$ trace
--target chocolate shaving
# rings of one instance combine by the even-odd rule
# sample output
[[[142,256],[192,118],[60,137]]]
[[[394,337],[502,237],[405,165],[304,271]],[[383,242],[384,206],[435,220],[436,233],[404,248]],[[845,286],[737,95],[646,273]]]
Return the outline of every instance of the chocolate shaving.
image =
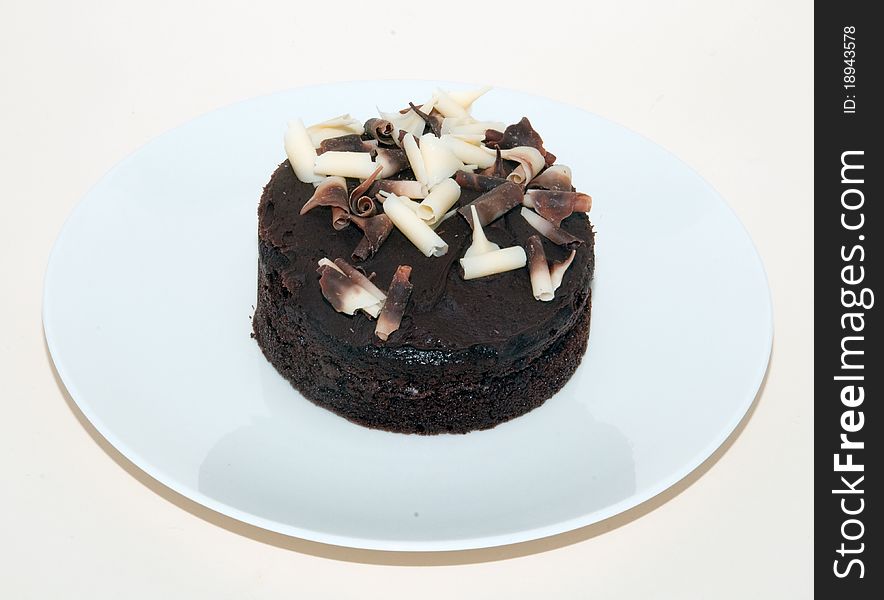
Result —
[[[433,118],[429,115],[423,112],[411,102],[408,103],[412,111],[425,121],[426,124],[429,128],[436,137],[441,137],[441,120]]]
[[[558,227],[538,214],[523,206],[521,213],[522,217],[539,233],[555,244],[573,249],[585,241]]]
[[[380,118],[373,118],[367,120],[364,125],[365,134],[370,136],[379,143],[390,146],[396,143],[394,138],[395,128],[389,120]]]
[[[506,178],[492,177],[475,173],[466,172],[461,170],[456,172],[454,176],[455,181],[462,189],[466,189],[484,192],[487,192],[506,182]]]
[[[507,161],[503,159],[499,148],[495,148],[496,152],[495,164],[478,172],[480,174],[488,177],[503,178],[507,178],[509,174],[513,171],[518,163],[511,161]]]
[[[504,149],[509,149],[521,146],[528,146],[536,148],[544,157],[546,165],[552,165],[556,159],[555,155],[545,150],[543,146],[543,140],[531,124],[527,117],[523,117],[518,123],[507,126],[500,138],[498,140],[495,135],[489,139],[489,132],[499,133],[492,130],[486,131],[486,138],[483,143],[489,147]]]
[[[313,195],[302,207],[299,214],[303,215],[317,206],[327,206],[332,207],[332,224],[337,231],[346,227],[349,222],[349,202],[346,187],[346,181],[340,177],[328,177],[317,186]]]
[[[485,137],[482,143],[486,146],[494,148],[497,148],[504,136],[503,132],[498,131],[493,129],[487,129],[485,132]]]
[[[411,198],[422,198],[426,196],[427,191],[425,187],[419,182],[412,180],[382,180],[374,182],[366,194],[367,196],[376,197],[382,192],[390,193]]]
[[[386,297],[382,291],[378,289],[364,273],[341,258],[336,258],[333,262],[349,279],[373,295],[378,301],[383,302]]]
[[[377,209],[372,198],[368,197],[365,193],[372,185],[383,168],[380,164],[371,175],[350,192],[348,205],[350,212],[359,217],[370,217],[377,213]]]
[[[400,265],[394,274],[384,303],[376,325],[375,333],[382,341],[387,341],[390,335],[399,329],[404,313],[412,292],[413,286],[409,279],[413,267],[406,265]]]
[[[530,181],[527,188],[540,188],[549,190],[570,191],[574,191],[572,184],[571,172],[570,168],[564,165],[553,165],[545,169]]]
[[[398,148],[378,148],[375,161],[383,167],[379,177],[384,178],[388,178],[410,167],[405,151]]]
[[[358,310],[362,310],[369,314],[377,314],[377,306],[380,302],[369,291],[363,288],[345,274],[331,266],[327,264],[321,264],[317,270],[320,275],[319,284],[323,295],[336,311],[346,314],[353,315]]]
[[[524,205],[535,209],[537,213],[558,227],[562,221],[574,212],[587,212],[591,209],[592,199],[586,193],[555,190],[544,190],[534,189],[525,192]]]
[[[506,182],[483,194],[467,205],[463,206],[458,209],[459,214],[465,218],[472,228],[473,224],[470,206],[475,206],[480,223],[483,227],[497,219],[522,202],[523,194],[520,186],[510,181]]]
[[[357,134],[349,134],[323,140],[317,150],[317,156],[329,151],[356,152],[375,152],[377,148],[377,140],[365,141]]]
[[[336,206],[332,206],[332,226],[337,231],[343,230],[349,225],[351,216],[349,211]]]
[[[528,238],[526,247],[529,275],[532,286],[532,292],[536,300],[547,301],[552,300],[554,296],[549,267],[544,250],[542,241],[538,235],[534,234]]]
[[[354,215],[350,217],[350,220],[363,231],[364,237],[353,252],[352,257],[354,261],[362,261],[366,260],[375,254],[391,232],[394,226],[392,222],[386,214],[379,214],[369,218],[364,218]]]

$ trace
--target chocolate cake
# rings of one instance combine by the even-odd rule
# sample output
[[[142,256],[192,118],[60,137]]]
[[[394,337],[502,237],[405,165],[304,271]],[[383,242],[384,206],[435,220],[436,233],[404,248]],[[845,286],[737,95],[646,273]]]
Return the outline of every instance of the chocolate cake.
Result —
[[[575,373],[587,346],[590,317],[590,286],[594,264],[594,234],[586,213],[590,199],[572,188],[569,168],[558,165],[526,118],[510,126],[476,121],[469,113],[470,103],[482,93],[456,95],[439,90],[429,102],[358,125],[347,115],[310,128],[292,123],[285,143],[289,159],[280,164],[265,187],[259,203],[258,297],[253,322],[254,336],[268,360],[304,397],[360,425],[398,432],[427,434],[460,433],[489,428],[528,412],[550,398]]]

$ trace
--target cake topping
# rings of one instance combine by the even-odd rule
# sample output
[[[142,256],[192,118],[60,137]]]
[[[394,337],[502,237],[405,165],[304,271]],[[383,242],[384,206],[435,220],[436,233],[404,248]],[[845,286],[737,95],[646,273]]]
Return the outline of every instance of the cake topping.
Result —
[[[564,165],[553,165],[547,168],[533,179],[531,181],[528,186],[530,188],[541,188],[550,190],[573,191],[571,169]]]
[[[357,310],[361,310],[370,316],[376,318],[380,313],[382,301],[349,277],[336,265],[327,259],[319,261],[319,266],[317,270],[320,274],[319,284],[323,295],[336,310],[345,314],[353,315]]]
[[[376,207],[372,198],[368,196],[367,192],[377,178],[383,167],[379,164],[370,176],[353,189],[349,195],[349,208],[352,213],[362,217],[368,217],[373,216],[376,212]]]
[[[430,133],[422,136],[420,140],[420,151],[426,171],[426,183],[430,188],[444,180],[453,176],[455,172],[463,168],[464,164],[453,152],[434,135]]]
[[[441,89],[437,88],[433,95],[434,108],[445,117],[468,117],[469,114],[466,108],[446,92]]]
[[[389,120],[381,118],[371,118],[366,121],[364,125],[364,133],[370,136],[381,144],[391,146],[396,144],[394,137],[394,126]]]
[[[479,98],[491,90],[491,86],[485,86],[474,90],[454,91],[448,92],[449,99],[450,98],[462,106],[464,110],[469,111],[473,103]]]
[[[520,246],[515,246],[483,253],[479,255],[461,258],[460,263],[464,272],[464,279],[469,280],[504,272],[524,267],[527,261],[525,250]]]
[[[427,187],[418,181],[410,180],[384,180],[375,182],[365,195],[374,196],[381,192],[386,192],[414,199],[424,199],[428,193]]]
[[[487,134],[485,144],[491,147],[498,147],[502,150],[507,149],[512,149],[518,147],[532,147],[538,150],[541,155],[544,159],[544,164],[551,165],[555,162],[556,156],[546,151],[543,146],[543,140],[533,127],[527,117],[523,117],[518,123],[507,126],[502,133],[495,131],[490,138]]]
[[[574,212],[587,212],[591,209],[592,199],[588,194],[577,192],[555,190],[528,189],[525,193],[523,203],[527,207],[535,209],[537,213],[558,227],[562,221]]]
[[[501,249],[498,245],[488,240],[484,234],[483,228],[477,215],[477,211],[475,205],[470,205],[473,226],[472,237],[472,242],[470,246],[465,252],[464,257],[476,256]]]
[[[454,179],[462,189],[466,189],[484,192],[487,192],[506,182],[505,178],[492,177],[460,170],[455,173]]]
[[[383,303],[387,296],[378,288],[371,281],[364,273],[357,268],[351,265],[341,258],[336,258],[333,263],[337,268],[355,283],[373,295],[379,302]]]
[[[564,274],[572,263],[576,255],[576,250],[572,250],[568,258],[562,261],[556,261],[550,268],[550,276],[552,285],[554,291],[558,289],[562,282]]]
[[[528,266],[535,299],[550,302],[575,256],[575,248],[584,242],[559,226],[573,213],[589,211],[592,197],[573,191],[570,167],[554,163],[556,157],[544,148],[542,139],[526,117],[513,124],[476,120],[470,113],[471,104],[489,90],[485,88],[451,93],[438,88],[424,104],[408,103],[409,107],[358,123],[348,114],[305,128],[300,120],[290,122],[285,141],[290,163],[299,180],[316,185],[315,193],[302,208],[302,214],[317,206],[331,206],[334,229],[340,230],[353,222],[364,234],[352,255],[353,261],[364,261],[374,256],[395,227],[427,257],[441,257],[449,251],[448,243],[434,230],[458,212],[473,229],[471,244],[460,261],[466,281]],[[351,315],[358,309],[377,317],[383,303],[382,292],[360,271],[339,258],[335,263],[320,261],[320,283],[324,294],[336,309]],[[487,239],[483,228],[521,204],[521,216],[538,232],[521,245],[502,248]],[[383,341],[398,328],[412,288],[410,281],[411,267],[402,265],[397,271],[390,289],[399,300],[387,302],[389,313],[375,331]],[[572,250],[568,259],[549,266],[541,237]],[[462,188],[482,193],[470,204],[458,206]],[[359,180],[350,194],[345,177]]]
[[[438,137],[441,135],[441,124],[442,118],[437,111],[427,114],[423,112],[411,102],[408,103],[410,107],[426,124],[430,129],[432,133]]]
[[[518,146],[511,149],[499,149],[501,155],[504,159],[516,161],[520,164],[507,176],[507,179],[524,186],[533,179],[535,175],[539,174],[545,165],[544,157],[538,149],[528,146]]]
[[[480,140],[484,138],[488,130],[504,129],[506,126],[503,122],[477,121],[469,117],[447,117],[442,120],[441,134],[453,134],[476,135],[482,136]]]
[[[362,179],[368,178],[374,171],[377,165],[371,160],[371,154],[363,152],[351,152],[329,151],[316,157],[313,170],[317,175],[334,175]]]
[[[289,122],[284,139],[285,150],[293,170],[298,179],[305,183],[314,183],[322,181],[323,177],[314,173],[314,163],[317,157],[315,148],[301,119],[296,119]]]
[[[300,211],[301,216],[317,206],[327,206],[332,208],[332,223],[335,230],[340,230],[346,227],[349,223],[350,204],[348,199],[346,181],[341,177],[327,177],[317,186],[312,196],[303,206]]]
[[[431,189],[419,206],[417,210],[417,215],[429,224],[436,223],[459,199],[461,192],[460,185],[453,179],[445,179]]]
[[[375,152],[377,148],[377,140],[363,140],[358,134],[349,134],[343,136],[324,139],[319,145],[317,152],[318,156],[329,151],[358,152]]]
[[[483,146],[474,145],[456,136],[450,134],[446,134],[439,137],[443,143],[454,155],[458,159],[462,162],[468,164],[474,164],[480,168],[485,168],[494,165],[496,156],[495,152]]]
[[[364,218],[353,215],[350,216],[350,220],[363,231],[364,236],[353,252],[352,257],[354,261],[362,261],[366,260],[375,254],[391,232],[393,228],[393,224],[390,218],[385,214],[379,214],[369,218]]]
[[[404,312],[411,295],[413,287],[409,279],[412,268],[407,265],[399,265],[392,279],[376,325],[375,333],[381,340],[386,341],[392,333],[399,329]]]
[[[414,135],[406,134],[402,139],[402,147],[405,152],[411,168],[416,180],[425,186],[428,185],[428,181],[426,168],[421,151]]]
[[[360,134],[363,130],[362,124],[348,114],[345,114],[311,126],[306,129],[314,147],[319,147],[322,141],[326,139],[343,136],[349,134]]]
[[[378,148],[376,152],[376,162],[383,167],[378,177],[383,178],[388,178],[400,172],[409,167],[409,163],[403,150],[396,148]]]
[[[551,301],[554,297],[554,289],[551,280],[550,270],[540,237],[536,234],[528,237],[526,248],[527,248],[528,266],[533,295],[536,300],[545,301]]]
[[[510,180],[480,196],[470,204],[459,208],[458,212],[467,220],[471,227],[473,226],[472,216],[469,206],[475,206],[481,226],[485,226],[497,219],[516,206],[522,203],[523,194],[521,188]]]
[[[383,203],[384,212],[398,229],[426,256],[442,256],[448,252],[448,244],[440,237],[421,219],[417,216],[413,210],[405,204],[411,200],[394,195],[389,195]]]
[[[555,244],[572,248],[584,242],[583,241],[557,226],[531,210],[523,206],[521,210],[521,214],[530,225],[542,235],[551,241]]]

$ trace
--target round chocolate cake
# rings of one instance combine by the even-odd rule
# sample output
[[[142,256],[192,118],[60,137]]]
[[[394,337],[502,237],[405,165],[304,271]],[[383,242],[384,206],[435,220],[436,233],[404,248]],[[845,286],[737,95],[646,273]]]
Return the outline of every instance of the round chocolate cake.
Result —
[[[405,182],[429,197],[441,182],[425,179],[432,163],[415,168],[408,160],[383,180],[376,178],[386,168],[372,167],[374,176],[358,177],[344,168],[340,174],[322,174],[305,183],[296,175],[301,157],[286,144],[290,158],[278,166],[260,198],[258,289],[253,335],[270,363],[309,400],[361,425],[398,432],[427,434],[460,433],[489,428],[534,409],[559,390],[576,370],[586,349],[590,320],[590,286],[594,264],[593,230],[570,182],[570,170],[548,167],[556,158],[545,150],[526,118],[516,125],[488,130],[478,148],[494,157],[491,166],[462,165],[444,185],[459,189],[455,200],[442,207],[446,215],[417,226],[396,211],[419,215],[415,203],[430,204],[430,198],[408,199],[394,181]],[[364,152],[375,166],[383,156],[408,153],[407,128],[393,120],[372,119],[361,132],[312,140],[319,158],[347,136],[347,154]],[[425,153],[439,138],[439,123],[449,116],[437,107],[422,112],[427,124],[413,134]],[[520,169],[522,162],[501,157],[526,142],[525,130],[544,159],[542,167]],[[436,241],[435,248],[420,247],[421,234]],[[477,216],[481,225],[475,235],[472,226]]]

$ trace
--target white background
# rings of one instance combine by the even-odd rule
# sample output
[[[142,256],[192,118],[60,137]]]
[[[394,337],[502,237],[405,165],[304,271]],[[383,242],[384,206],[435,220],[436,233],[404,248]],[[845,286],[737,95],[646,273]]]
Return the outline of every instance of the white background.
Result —
[[[0,310],[4,323],[0,340],[0,596],[12,598],[254,598],[277,597],[334,598],[805,598],[811,596],[812,485],[812,175],[813,145],[812,2],[511,2],[507,3],[345,2],[3,2],[0,11]],[[341,549],[270,534],[211,513],[153,483],[95,435],[56,380],[45,349],[40,318],[42,278],[51,243],[76,202],[112,165],[156,135],[209,110],[260,94],[326,81],[376,78],[432,78],[484,83],[528,91],[585,108],[634,129],[677,154],[719,189],[746,225],[764,260],[772,287],[776,333],[768,379],[751,417],[723,450],[686,481],[651,502],[610,521],[550,539],[505,548],[445,554],[395,554]]]

